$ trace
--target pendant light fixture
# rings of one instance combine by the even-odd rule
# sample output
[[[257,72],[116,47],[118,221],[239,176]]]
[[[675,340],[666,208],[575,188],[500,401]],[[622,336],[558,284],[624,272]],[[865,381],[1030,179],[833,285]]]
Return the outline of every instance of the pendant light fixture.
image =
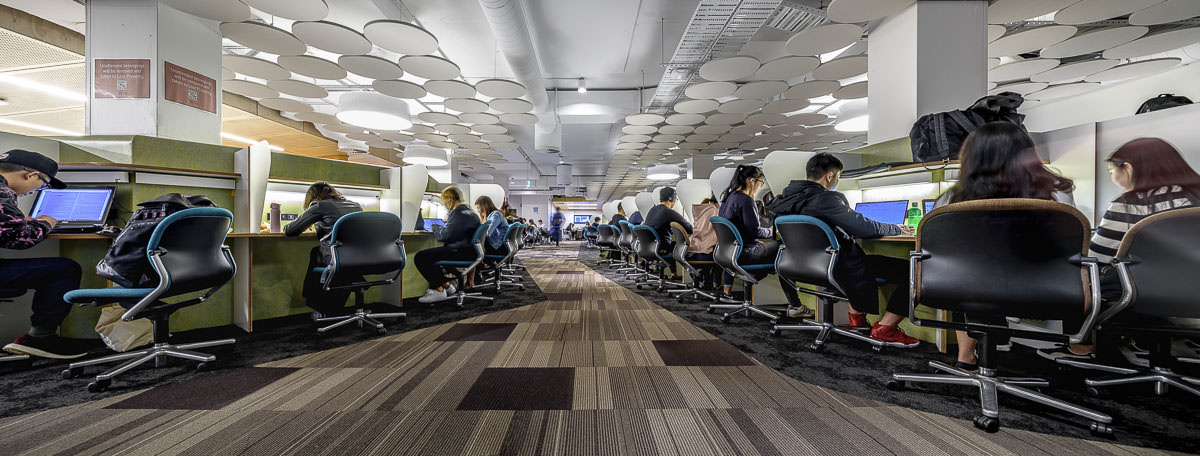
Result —
[[[413,124],[411,120],[408,104],[403,100],[375,92],[350,92],[342,95],[338,100],[338,110],[336,114],[337,119],[345,123],[371,130],[393,131],[410,129]]]

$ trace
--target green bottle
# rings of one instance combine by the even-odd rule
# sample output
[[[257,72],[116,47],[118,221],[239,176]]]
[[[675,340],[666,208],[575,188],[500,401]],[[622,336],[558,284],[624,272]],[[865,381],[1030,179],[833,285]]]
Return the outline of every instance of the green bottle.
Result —
[[[914,227],[914,230],[917,227],[923,215],[920,207],[918,202],[913,202],[911,207],[907,210],[905,224]]]

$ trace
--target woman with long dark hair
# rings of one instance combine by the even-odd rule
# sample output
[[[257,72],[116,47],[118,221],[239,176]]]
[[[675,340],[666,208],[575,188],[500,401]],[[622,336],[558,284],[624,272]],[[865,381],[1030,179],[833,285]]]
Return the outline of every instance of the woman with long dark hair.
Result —
[[[359,204],[344,198],[336,189],[326,182],[317,182],[308,187],[303,204],[305,210],[297,219],[284,226],[284,234],[289,237],[298,236],[310,227],[315,227],[318,239],[325,241],[337,220],[346,214],[363,211]],[[345,290],[324,291],[320,283],[320,273],[313,272],[314,268],[327,266],[329,260],[319,244],[310,250],[310,259],[302,287],[302,295],[306,300],[306,305],[314,310],[313,317],[317,318],[344,313],[346,303],[351,291]]]
[[[771,239],[774,231],[768,226],[761,226],[759,213],[754,197],[765,183],[763,171],[758,167],[750,165],[738,165],[730,183],[721,195],[720,216],[729,220],[736,228],[744,243],[739,262],[750,264],[755,264],[771,262],[778,252],[780,244],[776,239],[758,243],[758,239]],[[728,298],[732,291],[732,279],[727,273],[723,293]]]
[[[464,203],[462,190],[455,186],[449,186],[441,192],[441,201],[448,214],[445,226],[434,230],[434,238],[443,243],[443,246],[425,249],[415,254],[413,263],[428,284],[427,292],[417,300],[422,303],[430,303],[452,298],[456,291],[449,281],[443,268],[434,263],[443,260],[456,260],[467,261],[475,259],[477,254],[473,246],[473,235],[481,223],[478,215]]]
[[[485,253],[491,255],[504,254],[508,253],[505,244],[506,241],[505,236],[507,232],[509,223],[500,210],[496,208],[491,198],[487,196],[481,196],[474,202],[476,212],[481,219],[481,223],[491,220],[492,224],[488,229],[485,239]]]

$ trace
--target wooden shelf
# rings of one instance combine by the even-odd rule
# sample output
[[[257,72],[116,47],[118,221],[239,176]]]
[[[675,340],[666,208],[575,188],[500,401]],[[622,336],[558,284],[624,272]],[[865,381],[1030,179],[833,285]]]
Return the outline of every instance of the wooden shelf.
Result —
[[[133,164],[102,162],[65,162],[60,164],[59,171],[109,171],[113,170],[141,172],[152,172],[166,174],[211,177],[235,178],[240,178],[240,174],[232,172],[209,171]]]
[[[376,189],[381,190],[390,188],[388,186],[368,184],[362,184],[328,181],[324,181],[336,187],[340,186],[350,188],[357,188]],[[281,183],[311,184],[319,181],[314,180],[295,178],[290,178],[274,176],[268,177],[268,182]]]

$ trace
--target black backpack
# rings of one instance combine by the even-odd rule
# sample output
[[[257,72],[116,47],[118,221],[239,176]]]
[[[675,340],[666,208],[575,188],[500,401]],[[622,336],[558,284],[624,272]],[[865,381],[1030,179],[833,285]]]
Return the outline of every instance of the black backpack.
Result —
[[[1188,105],[1193,103],[1190,99],[1184,96],[1179,96],[1172,94],[1161,94],[1153,98],[1146,100],[1139,108],[1135,114],[1140,114],[1179,106]]]
[[[217,207],[210,199],[202,195],[187,196],[176,193],[169,193],[137,205],[142,207],[134,212],[119,236],[115,238],[109,250],[96,266],[97,275],[107,279],[122,287],[129,288],[147,288],[156,286],[159,279],[149,262],[146,253],[146,247],[153,232],[159,223],[169,215],[182,210],[195,207]]]
[[[1017,113],[1016,109],[1023,103],[1023,96],[1013,92],[1003,92],[997,95],[987,96],[979,99],[969,108],[925,115],[917,120],[910,131],[910,145],[914,163],[932,162],[957,159],[959,150],[968,135],[983,124],[998,121],[1004,121],[1022,126],[1024,115]]]

